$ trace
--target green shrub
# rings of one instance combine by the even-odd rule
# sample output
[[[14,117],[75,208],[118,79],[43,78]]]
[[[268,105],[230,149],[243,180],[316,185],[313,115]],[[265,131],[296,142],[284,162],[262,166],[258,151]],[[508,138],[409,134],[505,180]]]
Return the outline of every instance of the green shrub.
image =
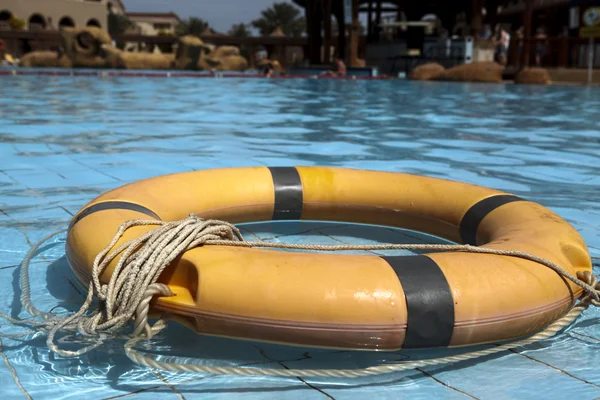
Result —
[[[16,30],[22,30],[27,26],[27,22],[14,16],[11,16],[8,22],[11,29]]]

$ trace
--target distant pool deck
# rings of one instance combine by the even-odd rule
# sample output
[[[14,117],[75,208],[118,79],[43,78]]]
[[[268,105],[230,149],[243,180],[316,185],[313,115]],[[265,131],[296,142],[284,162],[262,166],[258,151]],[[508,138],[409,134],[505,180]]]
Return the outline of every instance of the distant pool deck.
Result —
[[[202,169],[251,166],[324,165],[412,173],[472,183],[510,192],[546,206],[571,223],[585,240],[598,275],[600,268],[600,87],[463,84],[441,82],[427,83],[398,80],[274,79],[198,79],[182,76],[177,79],[131,79],[126,75],[97,80],[97,75],[72,75],[68,75],[17,75],[0,77],[0,284],[0,311],[15,317],[27,317],[20,304],[19,265],[32,244],[52,231],[65,228],[75,213],[96,196],[127,183],[159,175]],[[78,358],[59,358],[47,348],[45,335],[28,335],[24,340],[2,337],[0,380],[5,398],[62,399],[302,399],[519,399],[600,399],[600,309],[590,308],[573,325],[553,339],[478,360],[359,379],[321,378],[253,378],[168,372],[138,366],[125,356],[119,340]],[[438,351],[416,352],[370,353],[301,348],[206,337],[172,322],[164,333],[139,349],[167,361],[260,368],[356,368],[438,355]],[[430,243],[435,239],[416,233],[389,228],[331,223],[304,222],[249,224],[241,226],[245,238],[280,242],[333,244],[406,243]],[[31,274],[33,302],[42,310],[65,314],[77,310],[85,297],[65,259],[63,234],[51,241],[33,261]],[[0,333],[11,335],[24,330],[0,320]]]
[[[106,77],[116,76],[125,77],[148,77],[165,78],[169,77],[178,78],[265,78],[263,74],[258,71],[234,72],[163,70],[121,70],[117,69],[45,68],[30,68],[6,66],[0,67],[0,76],[5,75],[26,76],[30,75],[47,76],[64,76],[95,77],[93,76]],[[341,79],[364,80],[373,80],[390,79],[391,77],[382,75],[378,75],[376,68],[349,68],[346,76],[323,76],[322,74],[328,70],[325,68],[293,68],[287,73],[274,75],[272,79]]]
[[[85,69],[39,68],[28,68],[4,66],[0,68],[0,76],[60,76],[83,77],[134,77],[157,78],[249,78],[266,79],[259,71],[237,72],[180,71],[135,70]],[[405,73],[400,73],[396,76],[379,75],[375,69],[370,73],[361,68],[359,72],[349,70],[349,75],[341,77],[319,75],[322,71],[309,68],[299,68],[285,74],[277,74],[268,79],[296,79],[347,80],[407,80]],[[553,85],[572,85],[595,86],[600,85],[600,70],[593,70],[591,84],[588,80],[588,71],[584,69],[565,69],[556,68],[548,69]],[[513,80],[505,80],[502,84],[513,84]]]

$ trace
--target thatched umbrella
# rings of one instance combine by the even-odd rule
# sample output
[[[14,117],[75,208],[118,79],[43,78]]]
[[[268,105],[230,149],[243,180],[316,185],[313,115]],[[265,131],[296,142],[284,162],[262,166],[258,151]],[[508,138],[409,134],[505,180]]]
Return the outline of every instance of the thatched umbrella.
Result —
[[[282,26],[278,26],[269,36],[272,37],[286,37],[286,36],[281,27]]]
[[[223,36],[223,34],[219,33],[213,29],[208,26],[208,27],[205,28],[201,34],[201,36]]]

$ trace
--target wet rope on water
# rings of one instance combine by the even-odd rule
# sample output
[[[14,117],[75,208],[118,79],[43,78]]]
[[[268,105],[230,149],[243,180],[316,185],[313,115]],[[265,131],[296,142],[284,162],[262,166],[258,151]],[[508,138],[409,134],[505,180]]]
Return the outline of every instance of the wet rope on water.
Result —
[[[394,372],[473,359],[523,346],[552,337],[570,324],[590,305],[600,306],[600,283],[589,271],[574,276],[556,264],[542,258],[524,252],[501,250],[464,245],[408,244],[338,245],[289,244],[260,241],[245,241],[239,229],[227,222],[216,220],[205,220],[193,214],[183,220],[168,222],[153,220],[133,220],[123,223],[107,247],[98,254],[94,261],[86,299],[79,311],[68,317],[62,317],[38,310],[32,303],[29,281],[29,265],[42,243],[65,230],[48,235],[32,248],[23,260],[20,273],[21,299],[24,308],[29,314],[42,320],[21,320],[0,313],[1,317],[15,324],[29,327],[35,331],[48,332],[47,345],[54,352],[64,357],[79,356],[101,346],[106,339],[117,338],[127,339],[124,347],[126,355],[135,363],[164,370],[215,374],[264,375],[302,377],[355,377]],[[155,296],[174,296],[168,286],[157,282],[160,275],[173,260],[190,249],[205,245],[215,245],[245,247],[264,247],[286,249],[322,251],[373,250],[413,250],[458,251],[516,257],[526,259],[544,265],[582,288],[586,295],[561,318],[533,336],[514,342],[490,348],[458,355],[375,366],[361,369],[269,369],[209,366],[165,362],[149,357],[133,348],[140,340],[149,340],[166,326],[166,322],[160,318],[153,326],[148,321],[150,302]],[[62,349],[56,343],[56,335],[61,332],[78,333],[85,338],[90,338],[92,343],[76,351]],[[141,226],[157,226],[141,236],[128,241],[113,249],[129,228]],[[118,260],[108,283],[104,284],[99,280],[109,264],[119,256]],[[122,332],[133,322],[132,333]],[[95,301],[97,306],[91,309]]]

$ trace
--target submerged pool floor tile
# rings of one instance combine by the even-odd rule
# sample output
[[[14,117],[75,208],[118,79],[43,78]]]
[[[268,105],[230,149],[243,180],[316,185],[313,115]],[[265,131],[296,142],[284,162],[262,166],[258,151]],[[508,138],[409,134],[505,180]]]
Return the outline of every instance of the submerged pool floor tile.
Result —
[[[564,399],[566,391],[577,397],[593,399],[600,397],[600,387],[582,381],[564,374],[557,368],[539,363],[514,353],[510,353],[496,358],[467,364],[465,368],[455,368],[449,367],[445,369],[427,368],[428,372],[444,383],[465,392],[479,399],[486,400],[523,398],[532,399]],[[474,375],[478,379],[472,379]]]
[[[327,391],[316,388],[296,378],[290,378],[286,379],[262,377],[260,378],[247,378],[223,376],[199,378],[188,383],[173,386],[186,398],[202,398],[219,400],[242,399],[255,400],[279,396],[286,399],[301,400],[305,399],[310,400],[328,400]]]
[[[13,317],[29,317],[21,303],[20,264],[33,243],[53,231],[66,228],[73,214],[101,194],[128,183],[165,174],[216,168],[259,166],[328,166],[408,173],[461,181],[506,191],[543,204],[573,225],[584,239],[600,274],[600,144],[598,140],[600,88],[557,85],[542,87],[431,82],[288,79],[189,78],[0,76],[0,311]],[[153,370],[133,363],[123,352],[123,340],[109,340],[101,348],[75,358],[61,358],[48,349],[45,334],[30,335],[23,341],[2,337],[9,367],[0,359],[1,394],[8,399],[26,398],[10,373],[13,367],[24,389],[34,400],[79,399],[319,399],[478,399],[485,400],[524,399],[599,399],[600,309],[588,309],[567,332],[536,345],[476,361],[355,379],[215,376]],[[161,360],[252,368],[360,368],[412,359],[416,352],[359,352],[306,348],[202,336],[172,321],[164,332],[135,348]],[[339,222],[301,221],[241,225],[246,240],[317,244],[442,243],[446,241],[416,232]],[[79,309],[87,292],[76,280],[65,257],[64,232],[45,246],[30,264],[31,298],[38,309],[66,315]],[[350,195],[357,202],[378,196],[356,187],[330,194],[336,201]],[[25,330],[0,319],[0,334],[14,334]],[[199,207],[204,203],[202,182],[194,183]],[[412,254],[408,251],[369,251],[356,254]],[[445,200],[460,202],[461,193],[446,193]],[[403,196],[414,188],[397,186],[395,195]],[[459,231],[460,214],[447,227]],[[181,207],[175,198],[167,198],[168,207]],[[173,196],[161,187],[154,188],[163,197]],[[60,346],[76,346],[61,336]],[[425,357],[439,354],[437,350],[420,354]],[[435,206],[437,198],[422,199]],[[336,183],[324,180],[323,189]]]
[[[146,399],[156,398],[177,399],[177,394],[151,371],[133,366],[129,360],[123,355],[113,356],[103,363],[96,360],[79,360],[60,359],[50,354],[44,349],[45,345],[44,341],[38,340],[34,344],[30,342],[5,351],[10,363],[19,377],[31,377],[26,381],[22,383],[25,390],[34,398],[42,396],[57,399],[79,399],[85,397],[96,399],[102,399],[116,397],[124,397],[136,392],[135,398]],[[38,363],[42,368],[35,366]],[[6,381],[7,386],[11,381]]]

